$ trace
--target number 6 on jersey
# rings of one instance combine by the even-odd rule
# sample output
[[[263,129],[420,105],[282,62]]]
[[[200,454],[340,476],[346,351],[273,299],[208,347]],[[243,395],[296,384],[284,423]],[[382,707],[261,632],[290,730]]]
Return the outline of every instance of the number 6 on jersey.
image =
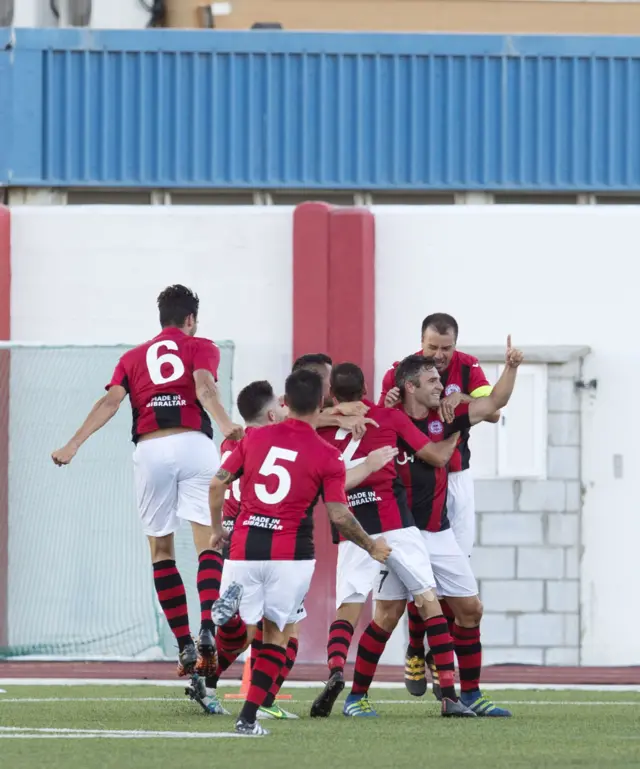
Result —
[[[275,463],[279,460],[290,462],[294,462],[298,456],[298,452],[273,446],[270,449],[264,461],[259,470],[259,474],[265,476],[276,476],[279,482],[275,492],[269,492],[264,484],[255,484],[255,492],[257,497],[262,503],[274,505],[278,504],[284,500],[288,494],[291,488],[291,476],[288,470],[282,466]]]

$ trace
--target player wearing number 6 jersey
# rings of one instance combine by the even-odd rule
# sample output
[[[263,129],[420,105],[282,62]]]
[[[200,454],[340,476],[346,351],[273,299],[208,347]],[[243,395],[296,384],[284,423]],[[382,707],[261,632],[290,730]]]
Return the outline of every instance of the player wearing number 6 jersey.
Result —
[[[215,659],[214,629],[210,609],[217,596],[222,563],[220,556],[209,549],[210,525],[207,487],[220,465],[208,411],[226,437],[241,437],[243,428],[231,422],[219,400],[216,383],[220,355],[217,346],[208,340],[196,337],[199,298],[192,291],[181,285],[167,287],[158,297],[159,319],[163,331],[153,339],[125,353],[117,364],[105,395],[94,406],[84,423],[64,448],[52,452],[52,460],[59,466],[69,464],[83,443],[114,416],[126,395],[130,398],[133,419],[134,475],[139,513],[150,545],[157,596],[179,646],[179,675],[192,672],[199,656],[190,634],[185,588],[175,562],[174,535],[183,519],[191,523],[194,541],[199,557],[198,586],[202,619],[198,644],[205,667]]]
[[[211,484],[210,499],[213,532],[211,544],[215,548],[223,539],[222,510],[226,488],[241,476],[241,509],[236,522],[223,575],[223,584],[239,583],[243,589],[240,605],[240,615],[252,629],[263,618],[263,643],[254,663],[249,691],[236,726],[238,733],[259,735],[266,732],[256,720],[257,713],[285,663],[285,644],[311,581],[315,563],[313,536],[313,509],[322,494],[331,521],[345,537],[366,550],[376,561],[385,562],[390,552],[385,540],[369,537],[346,506],[345,484],[346,472],[338,451],[320,438],[315,430],[322,402],[322,382],[319,374],[301,369],[291,374],[286,380],[285,397],[290,417],[281,424],[259,428],[247,435],[221,468]]]
[[[328,649],[330,677],[324,690],[312,705],[311,716],[324,717],[329,715],[336,698],[344,686],[343,670],[352,636],[364,603],[373,586],[376,603],[374,617],[360,639],[352,690],[345,703],[344,714],[350,716],[375,716],[367,697],[378,661],[398,620],[396,600],[408,593],[414,596],[429,635],[440,650],[436,662],[448,684],[442,707],[442,716],[471,715],[458,702],[453,683],[453,645],[435,593],[435,582],[426,545],[414,523],[404,487],[393,464],[388,464],[348,493],[349,505],[367,533],[375,537],[383,535],[393,549],[381,577],[380,568],[367,554],[354,549],[348,541],[339,544],[336,586],[337,617],[330,630]],[[370,426],[360,440],[345,431],[328,428],[318,431],[328,442],[340,449],[347,469],[364,463],[369,453],[386,445],[395,447],[399,440],[412,446],[417,457],[435,464],[446,464],[453,453],[458,435],[435,446],[400,410],[381,408],[364,400],[370,408],[368,414],[378,427]],[[331,393],[338,403],[359,402],[365,397],[364,374],[356,364],[345,363],[334,367],[331,376]]]

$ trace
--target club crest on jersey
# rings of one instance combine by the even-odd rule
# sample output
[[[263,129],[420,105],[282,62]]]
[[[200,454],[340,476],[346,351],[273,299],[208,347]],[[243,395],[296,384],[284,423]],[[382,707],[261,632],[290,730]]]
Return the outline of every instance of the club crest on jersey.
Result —
[[[455,392],[461,392],[461,389],[459,385],[455,384],[451,384],[446,387],[444,392],[445,396],[449,396],[451,394]]]
[[[443,423],[440,421],[433,421],[429,423],[428,428],[429,433],[436,435],[443,433]]]

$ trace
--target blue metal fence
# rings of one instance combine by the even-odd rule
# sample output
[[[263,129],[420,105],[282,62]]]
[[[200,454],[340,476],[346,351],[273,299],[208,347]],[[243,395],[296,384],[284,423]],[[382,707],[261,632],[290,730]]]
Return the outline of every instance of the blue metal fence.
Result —
[[[14,186],[463,190],[640,190],[640,38],[347,34],[322,33],[45,30],[0,30],[0,183]]]

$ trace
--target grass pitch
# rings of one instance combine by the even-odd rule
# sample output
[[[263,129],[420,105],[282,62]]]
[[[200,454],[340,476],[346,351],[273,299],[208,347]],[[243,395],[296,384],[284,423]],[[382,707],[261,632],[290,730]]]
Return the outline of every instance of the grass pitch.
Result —
[[[491,691],[493,700],[512,709],[513,719],[442,720],[433,696],[411,699],[404,690],[372,689],[371,700],[381,716],[377,719],[348,719],[341,715],[341,697],[331,718],[324,720],[307,718],[310,705],[319,688],[289,689],[294,699],[281,705],[302,717],[300,721],[269,722],[273,734],[263,738],[233,737],[233,717],[207,716],[183,695],[182,689],[145,686],[111,686],[37,687],[5,685],[6,694],[0,694],[0,767],[10,769],[156,769],[160,768],[283,769],[303,767],[322,769],[409,769],[463,765],[473,769],[551,769],[555,767],[579,767],[583,769],[640,766],[640,693],[563,691]],[[234,701],[224,703],[235,716],[241,703]]]

